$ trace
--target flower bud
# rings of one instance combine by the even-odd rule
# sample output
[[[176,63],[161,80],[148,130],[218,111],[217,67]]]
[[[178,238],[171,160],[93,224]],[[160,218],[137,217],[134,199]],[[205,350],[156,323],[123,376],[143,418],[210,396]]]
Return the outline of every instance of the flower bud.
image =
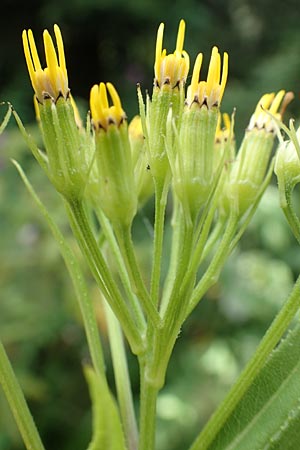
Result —
[[[135,116],[130,123],[128,128],[129,136],[131,147],[134,170],[134,175],[136,182],[137,193],[139,206],[142,207],[154,192],[154,186],[152,177],[150,171],[150,167],[148,161],[146,150],[145,140],[143,134],[141,119],[139,116]]]
[[[226,193],[227,199],[223,198],[222,203],[228,211],[232,205],[236,206],[238,215],[242,216],[248,208],[252,206],[256,199],[265,178],[271,153],[273,146],[275,135],[275,128],[272,115],[281,118],[281,112],[278,111],[286,91],[281,90],[277,93],[265,94],[258,103],[255,111],[251,118],[239,151],[236,160],[230,165],[228,176],[228,182],[226,188]]]
[[[111,83],[100,83],[100,85],[94,85],[90,94],[90,102],[92,121],[95,132],[95,144],[96,152],[95,156],[98,172],[98,198],[99,204],[107,217],[112,223],[126,226],[130,225],[136,212],[137,206],[137,195],[134,177],[133,165],[126,116],[122,108],[120,99],[114,87]],[[111,97],[112,105],[109,105],[107,91]]]
[[[277,176],[280,186],[292,188],[298,183],[300,182],[300,161],[299,154],[297,151],[297,146],[299,152],[300,134],[300,128],[297,129],[295,138],[298,142],[288,141],[282,141],[279,146],[277,152],[274,171]]]
[[[43,35],[47,67],[42,70],[32,31],[23,30],[23,44],[26,61],[35,96],[34,102],[37,119],[40,125],[46,150],[47,164],[47,174],[57,190],[69,200],[77,199],[83,195],[83,191],[86,184],[88,169],[91,155],[86,145],[84,133],[80,130],[81,124],[78,111],[74,101],[70,94],[62,37],[59,27],[55,24],[54,29],[58,51],[57,55],[49,32],[45,30]]]
[[[214,155],[214,165],[215,171],[217,171],[222,160],[225,156],[225,162],[232,160],[235,156],[235,141],[233,128],[233,124],[228,114],[223,112],[223,114],[219,113],[217,127],[215,136]],[[233,114],[232,118],[235,116]]]
[[[171,54],[167,54],[165,49],[162,51],[164,24],[161,24],[158,30],[157,37],[154,69],[155,75],[153,92],[151,100],[147,98],[147,105],[146,118],[144,134],[146,138],[146,142],[149,155],[149,162],[151,173],[154,179],[163,182],[165,179],[169,170],[169,166],[165,146],[166,124],[168,114],[170,106],[172,105],[174,121],[178,122],[184,103],[184,88],[189,69],[189,56],[183,49],[185,29],[185,22],[181,20],[179,26],[175,51]],[[145,107],[140,96],[140,102],[141,114]]]
[[[219,114],[219,107],[227,79],[228,63],[227,56],[224,56],[222,79],[221,72],[220,55],[214,46],[208,72],[207,81],[199,81],[200,70],[202,58],[197,58],[194,69],[191,84],[188,89],[187,97],[184,110],[181,117],[180,127],[175,134],[175,152],[172,148],[172,128],[177,128],[170,114],[169,123],[167,135],[168,153],[172,173],[174,190],[182,204],[188,217],[195,218],[208,198],[214,181],[215,170],[214,157],[215,138]]]

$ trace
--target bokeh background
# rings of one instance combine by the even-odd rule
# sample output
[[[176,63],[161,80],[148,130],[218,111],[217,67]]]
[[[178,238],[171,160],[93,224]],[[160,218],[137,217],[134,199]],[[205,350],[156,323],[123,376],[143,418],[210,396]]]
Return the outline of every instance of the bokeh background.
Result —
[[[236,107],[236,135],[239,143],[255,105],[262,94],[283,89],[295,91],[295,99],[288,109],[288,116],[298,118],[300,110],[300,8],[298,0],[209,0],[64,0],[15,2],[2,0],[0,10],[0,101],[11,101],[30,132],[39,140],[32,103],[32,91],[23,56],[21,33],[24,28],[32,28],[42,55],[41,34],[44,28],[53,29],[53,23],[59,23],[63,34],[71,89],[82,111],[87,112],[89,91],[92,84],[110,80],[117,87],[129,119],[137,113],[136,82],[141,83],[143,90],[151,91],[152,85],[156,30],[161,21],[165,22],[165,46],[171,52],[174,48],[179,20],[184,17],[187,25],[185,49],[189,52],[192,64],[198,51],[205,52],[204,67],[208,64],[211,47],[217,45],[230,56],[229,78],[222,109],[230,113]],[[82,373],[82,362],[88,358],[86,343],[72,287],[55,243],[44,222],[28,195],[9,159],[18,160],[62,229],[69,233],[62,204],[24,144],[12,120],[7,130],[0,139],[0,338],[4,342],[44,440],[46,448],[58,450],[80,450],[86,448],[91,434],[91,412],[87,388]],[[158,400],[158,450],[182,450],[186,448],[235,379],[291,288],[300,266],[300,253],[280,211],[275,181],[268,190],[257,213],[241,243],[230,258],[218,282],[184,326],[168,371],[167,383]],[[19,450],[24,449],[4,396],[0,390],[0,450]],[[141,261],[145,261],[149,252],[149,235],[143,223],[152,221],[153,205],[149,201],[136,224],[138,249]],[[113,392],[114,386],[104,321],[97,291],[87,272],[97,311],[107,357],[107,370]],[[129,355],[130,370],[136,401],[138,397],[138,372],[134,358]],[[2,105],[0,112],[1,118],[6,110]]]

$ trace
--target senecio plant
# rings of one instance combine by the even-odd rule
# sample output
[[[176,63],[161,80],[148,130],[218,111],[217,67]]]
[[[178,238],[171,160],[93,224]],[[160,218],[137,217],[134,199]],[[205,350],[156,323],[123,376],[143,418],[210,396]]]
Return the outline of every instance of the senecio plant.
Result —
[[[43,36],[47,67],[42,68],[32,31],[23,31],[24,53],[33,90],[36,115],[45,149],[39,149],[24,127],[18,115],[10,105],[1,128],[3,130],[12,112],[32,153],[61,197],[73,232],[86,262],[100,290],[107,321],[117,394],[115,399],[109,390],[94,308],[76,256],[17,162],[15,164],[27,188],[47,221],[60,249],[72,279],[81,311],[90,353],[90,364],[84,367],[93,406],[93,435],[88,450],[155,450],[156,404],[158,393],[164,386],[167,367],[178,336],[185,321],[217,280],[221,270],[249,223],[270,180],[274,166],[278,181],[281,205],[300,244],[300,223],[292,202],[292,191],[300,179],[300,130],[296,131],[291,121],[289,127],[282,124],[282,115],[292,95],[283,91],[263,95],[256,106],[238,151],[234,136],[234,115],[222,114],[220,109],[228,74],[228,54],[221,55],[217,47],[212,49],[207,76],[200,75],[203,55],[198,54],[187,86],[190,64],[189,55],[184,49],[185,24],[182,19],[179,26],[175,51],[169,54],[163,47],[164,23],[159,26],[157,35],[152,95],[144,95],[138,85],[139,114],[129,122],[115,87],[110,82],[92,86],[90,94],[90,110],[84,127],[69,87],[62,36],[58,26],[54,25],[55,43],[46,29]],[[273,350],[287,330],[300,305],[300,284],[299,280],[236,383],[191,446],[190,450],[297,449],[300,438],[300,366],[299,328],[295,326],[286,339]],[[1,344],[0,379],[27,449],[40,450],[44,447],[4,349]],[[142,272],[132,234],[132,225],[138,211],[153,195],[155,199],[152,270],[148,277]],[[140,401],[136,412],[133,402],[126,356],[125,342],[138,361],[140,372]],[[172,210],[172,250],[164,256],[168,263],[167,275],[162,278],[162,264],[166,206],[168,202]],[[280,142],[276,160],[271,156],[277,132]],[[287,141],[282,137],[280,129],[289,137]]]

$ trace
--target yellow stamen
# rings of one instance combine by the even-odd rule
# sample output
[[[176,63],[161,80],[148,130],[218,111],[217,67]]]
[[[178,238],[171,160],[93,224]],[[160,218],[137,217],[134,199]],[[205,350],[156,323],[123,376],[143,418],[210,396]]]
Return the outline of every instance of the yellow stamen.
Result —
[[[63,42],[59,27],[55,24],[54,29],[58,51],[58,57],[51,37],[48,31],[46,29],[43,34],[46,62],[46,68],[42,69],[35,42],[32,31],[30,30],[24,30],[22,34],[23,44],[25,57],[32,85],[39,102],[42,103],[45,98],[52,98],[55,102],[61,94],[65,99],[69,95],[68,80],[64,51]]]
[[[114,86],[110,83],[104,83],[102,82],[98,85],[94,85],[91,90],[90,95],[90,104],[91,114],[93,121],[94,126],[97,131],[100,128],[107,130],[109,125],[113,124],[119,126],[123,121],[126,117],[121,104],[120,98]],[[108,91],[112,102],[111,107],[109,104],[107,93]]]
[[[195,63],[191,83],[188,89],[187,96],[187,103],[189,107],[195,102],[202,106],[204,103],[209,109],[213,106],[220,106],[221,101],[223,96],[227,80],[228,72],[228,54],[224,52],[223,59],[222,76],[221,73],[221,56],[217,47],[213,47],[206,81],[199,81],[203,57],[202,53],[198,53]]]
[[[166,49],[162,50],[163,46],[163,39],[164,25],[162,22],[158,29],[157,35],[155,57],[155,63],[154,67],[155,77],[155,82],[158,87],[163,88],[163,86],[174,88],[185,83],[189,68],[189,56],[183,49],[185,30],[185,24],[184,20],[181,20],[179,25],[175,50],[173,54],[167,54]]]

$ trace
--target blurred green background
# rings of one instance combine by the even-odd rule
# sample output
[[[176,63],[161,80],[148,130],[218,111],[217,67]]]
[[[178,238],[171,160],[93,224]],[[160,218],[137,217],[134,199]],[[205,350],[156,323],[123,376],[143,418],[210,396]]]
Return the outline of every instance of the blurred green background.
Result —
[[[156,30],[161,21],[165,22],[165,46],[171,52],[174,48],[179,19],[184,17],[187,25],[185,49],[189,52],[192,64],[198,51],[205,52],[204,67],[208,64],[211,47],[216,44],[221,52],[228,51],[230,59],[229,78],[222,109],[229,112],[236,106],[236,134],[239,142],[257,101],[263,93],[283,89],[295,91],[296,97],[287,114],[299,117],[300,31],[300,9],[298,1],[264,0],[201,1],[191,0],[69,0],[12,2],[1,0],[0,53],[0,101],[11,101],[31,133],[39,140],[32,103],[32,91],[23,56],[21,33],[24,28],[32,28],[42,56],[41,32],[44,28],[53,29],[53,23],[59,23],[63,34],[71,90],[83,111],[87,111],[89,90],[92,85],[101,81],[112,81],[118,90],[129,119],[138,112],[136,98],[136,83],[140,82],[143,89],[151,91]],[[69,234],[62,204],[24,144],[12,119],[9,129],[0,137],[0,334],[25,392],[47,449],[80,450],[86,448],[91,432],[90,403],[81,365],[89,357],[72,287],[57,248],[44,222],[28,195],[10,161],[13,157],[20,162],[42,198],[49,207],[59,225]],[[184,326],[168,371],[167,383],[158,400],[158,450],[182,450],[186,448],[229,387],[257,345],[261,336],[290,290],[300,265],[299,251],[279,208],[275,182],[268,190],[256,215],[239,247],[230,258],[219,281]],[[24,448],[4,397],[0,391],[0,450],[19,450]],[[149,236],[143,224],[145,219],[152,221],[153,205],[149,202],[136,224],[138,250],[142,261],[149,253]],[[98,315],[107,354],[107,368],[113,391],[114,387],[102,312],[99,306]],[[138,374],[135,359],[129,355],[130,368],[136,400],[138,395]],[[98,292],[89,280],[95,303],[99,305]],[[1,106],[0,115],[4,116],[5,108]]]

